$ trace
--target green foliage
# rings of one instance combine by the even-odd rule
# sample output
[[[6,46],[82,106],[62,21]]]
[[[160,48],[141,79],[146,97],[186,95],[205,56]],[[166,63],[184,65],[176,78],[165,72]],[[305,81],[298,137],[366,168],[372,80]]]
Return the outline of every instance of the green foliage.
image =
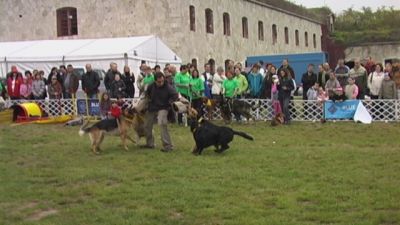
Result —
[[[163,153],[157,150],[138,149],[130,142],[128,152],[123,151],[118,136],[107,136],[102,146],[103,153],[97,157],[90,152],[89,137],[78,137],[78,127],[64,127],[60,125],[42,125],[0,126],[0,224],[36,224],[45,225],[108,224],[147,225],[212,224],[241,225],[264,224],[306,225],[329,224],[345,225],[352,224],[400,224],[400,157],[398,132],[400,124],[375,123],[371,125],[350,123],[294,123],[290,126],[271,127],[261,122],[248,125],[232,125],[235,129],[247,132],[255,137],[254,143],[236,136],[229,150],[222,154],[215,153],[212,148],[205,150],[203,156],[194,156],[189,152],[194,143],[188,127],[171,126],[170,130],[176,149],[170,153]],[[160,147],[159,132],[156,126],[157,143]],[[53,212],[52,216],[43,216],[44,212]]]
[[[363,8],[362,11],[356,11],[351,8],[345,11],[336,18],[335,25],[335,32],[332,34],[336,41],[346,45],[350,45],[368,42],[377,42],[400,41],[400,10],[396,10],[392,8],[385,8],[383,7],[374,12],[369,8]]]

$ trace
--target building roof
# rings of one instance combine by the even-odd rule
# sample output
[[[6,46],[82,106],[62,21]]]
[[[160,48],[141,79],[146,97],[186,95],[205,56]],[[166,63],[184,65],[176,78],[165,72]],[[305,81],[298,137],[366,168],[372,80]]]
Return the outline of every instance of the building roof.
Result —
[[[266,7],[291,15],[319,24],[324,24],[325,22],[326,21],[321,21],[319,16],[315,15],[313,12],[302,6],[300,6],[285,0],[245,0],[249,2],[250,2]]]

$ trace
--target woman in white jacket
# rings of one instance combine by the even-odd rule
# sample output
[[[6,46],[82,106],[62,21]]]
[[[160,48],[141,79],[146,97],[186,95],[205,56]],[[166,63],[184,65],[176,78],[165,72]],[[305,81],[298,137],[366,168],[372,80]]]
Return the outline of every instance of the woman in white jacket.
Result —
[[[384,72],[382,71],[383,65],[379,63],[375,65],[375,71],[369,74],[367,82],[367,85],[369,89],[371,99],[378,99],[380,91],[384,77]]]
[[[214,74],[212,82],[212,88],[211,90],[213,98],[214,99],[220,100],[220,95],[222,91],[222,84],[223,82],[226,78],[224,74],[224,70],[222,67],[218,67],[217,69],[217,73],[215,74]]]

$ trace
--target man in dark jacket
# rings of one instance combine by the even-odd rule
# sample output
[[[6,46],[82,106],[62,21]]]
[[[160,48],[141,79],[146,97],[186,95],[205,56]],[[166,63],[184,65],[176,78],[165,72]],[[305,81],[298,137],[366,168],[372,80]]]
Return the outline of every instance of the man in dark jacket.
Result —
[[[85,93],[86,93],[87,97],[91,99],[95,99],[97,98],[98,88],[100,84],[100,79],[98,73],[92,70],[91,64],[86,64],[86,73],[83,75],[82,80],[82,88]]]
[[[314,66],[313,64],[309,64],[307,68],[307,72],[302,75],[302,79],[303,95],[303,100],[307,100],[307,92],[317,81],[317,76],[314,72]]]
[[[143,147],[150,148],[154,148],[155,144],[154,145],[153,126],[154,122],[157,121],[160,127],[161,139],[163,145],[162,152],[168,152],[173,150],[173,146],[171,140],[167,127],[168,121],[167,115],[172,103],[178,99],[178,94],[174,88],[166,82],[164,76],[161,72],[155,73],[155,82],[149,85],[145,92],[145,96],[149,99],[148,111],[145,117],[146,125],[145,123],[146,137],[146,145]]]
[[[287,58],[283,59],[281,67],[278,70],[278,77],[281,73],[279,72],[283,69],[287,69],[290,74],[293,80],[294,79],[295,81],[295,74],[293,69],[289,64],[289,62]]]
[[[109,93],[111,89],[111,84],[115,79],[115,75],[118,74],[121,76],[121,74],[118,70],[117,65],[116,63],[112,63],[110,64],[110,68],[107,72],[104,79],[104,84],[106,88],[106,89]]]
[[[64,94],[63,92],[63,97],[67,99],[71,98],[76,95],[77,90],[79,86],[79,80],[78,76],[74,73],[74,69],[72,65],[68,65],[66,74],[64,74],[63,81],[63,88]]]

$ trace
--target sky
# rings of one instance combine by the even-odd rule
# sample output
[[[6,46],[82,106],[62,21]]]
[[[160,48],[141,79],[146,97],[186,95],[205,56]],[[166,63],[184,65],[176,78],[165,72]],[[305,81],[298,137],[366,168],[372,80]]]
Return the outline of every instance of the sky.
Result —
[[[288,0],[295,3],[299,5],[302,5],[308,8],[327,6],[335,13],[339,13],[344,10],[348,9],[349,7],[353,7],[353,9],[360,9],[364,6],[366,7],[370,7],[374,10],[375,10],[379,7],[384,6],[390,7],[388,6],[393,6],[397,9],[400,9],[400,0]]]

